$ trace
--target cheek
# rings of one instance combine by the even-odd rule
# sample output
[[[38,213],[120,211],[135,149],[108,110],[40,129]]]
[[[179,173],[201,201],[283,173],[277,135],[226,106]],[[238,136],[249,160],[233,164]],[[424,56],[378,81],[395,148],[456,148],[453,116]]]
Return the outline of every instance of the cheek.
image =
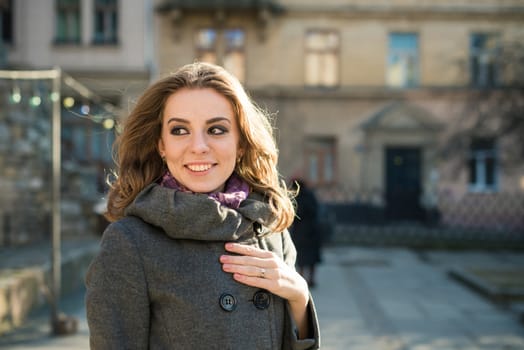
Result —
[[[176,158],[180,157],[182,148],[180,144],[181,143],[174,142],[173,140],[169,140],[165,142],[164,143],[164,153],[165,155],[173,160],[176,160]]]
[[[228,148],[228,152],[230,156],[231,157],[236,159],[240,155],[241,155],[240,147],[239,147],[238,143],[231,143]]]

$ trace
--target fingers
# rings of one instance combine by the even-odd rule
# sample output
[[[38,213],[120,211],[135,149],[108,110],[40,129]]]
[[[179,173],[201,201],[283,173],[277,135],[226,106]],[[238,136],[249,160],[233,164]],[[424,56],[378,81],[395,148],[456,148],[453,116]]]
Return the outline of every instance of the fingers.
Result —
[[[269,251],[257,248],[253,246],[240,244],[236,243],[225,243],[225,249],[230,252],[235,253],[242,255],[257,257],[267,259],[273,257],[273,253]]]
[[[243,265],[231,263],[223,263],[222,267],[225,272],[231,273],[234,279],[238,282],[251,286],[270,290],[272,287],[272,276],[276,275],[273,269],[250,265]],[[236,258],[238,257],[227,256],[232,258]],[[223,260],[221,257],[221,261]]]
[[[219,260],[223,263],[258,267],[261,268],[274,268],[278,267],[278,262],[275,256],[272,252],[260,249],[252,246],[248,246],[234,243],[227,243],[225,246],[228,252],[239,254],[240,255],[222,255]],[[257,275],[257,273],[250,273],[250,275]]]
[[[232,274],[234,279],[242,283],[252,286],[263,288],[270,288],[269,281],[279,276],[278,269],[278,261],[275,255],[271,252],[254,247],[235,243],[227,243],[225,246],[227,251],[233,253],[241,255],[230,255],[226,254],[221,256],[220,259],[224,271]]]
[[[274,281],[267,278],[265,278],[258,276],[251,276],[243,274],[237,273],[233,273],[233,278],[237,281],[243,284],[272,291],[274,290]]]
[[[304,299],[308,294],[307,282],[293,269],[285,263],[282,259],[272,252],[264,250],[251,246],[234,243],[226,243],[225,250],[236,255],[225,254],[220,257],[220,261],[225,272],[231,273],[234,279],[242,284],[265,289],[291,302]]]
[[[273,274],[273,270],[268,268],[250,265],[244,265],[232,263],[223,263],[223,270],[226,272],[240,274],[247,276],[254,277],[262,279],[270,279]]]

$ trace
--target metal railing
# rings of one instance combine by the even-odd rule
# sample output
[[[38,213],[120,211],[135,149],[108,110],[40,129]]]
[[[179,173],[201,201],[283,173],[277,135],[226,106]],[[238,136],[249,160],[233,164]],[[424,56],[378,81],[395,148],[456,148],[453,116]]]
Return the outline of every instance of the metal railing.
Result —
[[[317,189],[317,194],[329,214],[334,216],[336,228],[333,233],[333,240],[350,241],[354,243],[389,243],[406,244],[454,242],[463,244],[479,242],[494,246],[505,242],[506,246],[510,246],[514,241],[524,246],[524,193],[473,193],[455,194],[446,190],[439,191],[435,197],[434,206],[430,208],[420,206],[420,215],[412,220],[399,220],[388,216],[388,204],[381,190],[361,191],[345,188]]]

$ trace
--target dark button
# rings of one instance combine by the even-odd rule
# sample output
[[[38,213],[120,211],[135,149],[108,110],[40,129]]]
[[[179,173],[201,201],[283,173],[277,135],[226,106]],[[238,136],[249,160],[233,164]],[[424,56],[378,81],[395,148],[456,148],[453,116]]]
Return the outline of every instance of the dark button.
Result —
[[[234,297],[230,294],[225,293],[220,296],[219,302],[222,309],[228,312],[232,312],[236,307],[236,301]]]
[[[253,227],[254,231],[258,234],[261,234],[263,231],[262,225],[260,223],[256,222],[253,223]]]
[[[270,304],[270,296],[268,292],[261,290],[255,293],[253,297],[253,303],[257,309],[263,310],[268,308]]]

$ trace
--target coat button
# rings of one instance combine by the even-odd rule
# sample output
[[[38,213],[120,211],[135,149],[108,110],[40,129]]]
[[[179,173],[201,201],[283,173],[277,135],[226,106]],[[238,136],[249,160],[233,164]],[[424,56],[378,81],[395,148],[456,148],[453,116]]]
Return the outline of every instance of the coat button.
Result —
[[[253,297],[253,303],[257,309],[263,310],[268,308],[270,304],[270,297],[268,292],[261,290],[260,290],[256,292],[255,293]]]
[[[228,312],[232,312],[236,307],[236,301],[234,297],[230,294],[225,293],[220,296],[219,302],[222,309]]]
[[[264,231],[263,230],[262,225],[258,222],[254,222],[253,224],[253,228],[255,232],[255,233],[260,234]]]

